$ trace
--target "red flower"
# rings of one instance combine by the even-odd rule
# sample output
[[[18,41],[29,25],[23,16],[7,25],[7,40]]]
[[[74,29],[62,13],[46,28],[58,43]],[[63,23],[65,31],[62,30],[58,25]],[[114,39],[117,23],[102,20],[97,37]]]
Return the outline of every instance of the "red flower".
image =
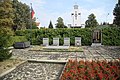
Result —
[[[103,79],[107,80],[112,79],[112,80],[116,80],[120,78],[119,73],[120,75],[120,68],[119,64],[120,64],[119,62],[108,62],[108,63],[104,61],[101,62],[101,61],[96,62],[94,61],[91,62],[87,61],[86,62],[82,61],[77,62],[77,60],[74,61],[70,60],[69,61],[66,66],[64,73],[62,75],[61,80],[89,80],[94,79],[94,80],[98,79],[103,80]]]

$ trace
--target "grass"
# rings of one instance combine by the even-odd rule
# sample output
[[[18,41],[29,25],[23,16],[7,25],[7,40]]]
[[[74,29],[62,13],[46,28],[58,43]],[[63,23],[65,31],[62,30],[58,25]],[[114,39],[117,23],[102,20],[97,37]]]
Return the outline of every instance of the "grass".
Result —
[[[17,59],[7,59],[9,60],[5,60],[1,62],[0,63],[0,74],[1,74],[6,71],[14,67],[23,62],[23,60]]]

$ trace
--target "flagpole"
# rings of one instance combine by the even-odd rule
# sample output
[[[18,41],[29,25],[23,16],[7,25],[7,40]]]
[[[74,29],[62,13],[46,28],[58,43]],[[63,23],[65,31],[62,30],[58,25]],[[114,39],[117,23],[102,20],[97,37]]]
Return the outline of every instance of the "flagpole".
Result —
[[[30,33],[31,31],[30,36],[30,41],[32,46],[32,3],[30,3],[31,8],[30,9],[30,31],[31,29]]]

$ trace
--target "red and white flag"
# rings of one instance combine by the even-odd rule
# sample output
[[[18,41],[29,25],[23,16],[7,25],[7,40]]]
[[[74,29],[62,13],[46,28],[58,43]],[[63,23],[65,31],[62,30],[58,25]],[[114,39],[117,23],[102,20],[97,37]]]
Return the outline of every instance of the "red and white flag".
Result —
[[[31,8],[31,18],[34,19],[35,12],[34,11],[32,7]]]

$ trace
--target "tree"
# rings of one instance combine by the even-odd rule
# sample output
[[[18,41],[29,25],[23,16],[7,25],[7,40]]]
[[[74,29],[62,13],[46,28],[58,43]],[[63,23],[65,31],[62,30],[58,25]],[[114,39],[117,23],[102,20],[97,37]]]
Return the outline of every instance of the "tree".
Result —
[[[13,12],[12,4],[11,0],[1,0],[0,3],[0,28],[12,28],[13,23],[14,25],[13,20],[14,15]]]
[[[15,25],[17,25],[17,29],[21,30],[22,29],[30,29],[31,24],[30,23],[30,14],[31,16],[30,11],[30,7],[27,5],[22,3],[17,0],[13,0],[14,16],[15,14],[14,20],[13,18],[14,24]],[[34,20],[33,22],[35,22]]]
[[[33,21],[32,24],[32,28],[29,29],[40,29],[36,26],[39,26],[37,25],[38,23]]]
[[[13,22],[14,15],[13,12],[12,4],[11,0],[4,0],[0,1],[0,35],[3,35],[4,34],[3,38],[4,37],[8,35],[12,35],[13,34],[11,30],[14,23]],[[5,43],[4,42],[4,44],[5,44]]]
[[[32,26],[32,29],[40,29],[36,26]]]
[[[36,17],[35,16],[33,20],[32,18],[32,29],[39,29],[37,26],[37,22],[34,21],[36,21]],[[29,28],[28,26],[27,29],[31,29],[31,24]]]
[[[15,31],[17,29],[21,30],[22,29],[29,29],[31,25],[30,20],[31,19],[30,16],[31,15],[30,11],[30,7],[27,5],[22,3],[17,0],[0,0],[0,27],[5,27],[3,28],[7,27],[8,29],[8,27],[14,30]],[[35,24],[35,20],[36,19],[32,20],[32,24]]]
[[[13,20],[14,15],[13,12],[12,4],[11,0],[0,0],[0,61],[1,61],[10,57],[9,50],[7,49],[9,41],[11,40],[10,37],[13,33],[11,30],[12,28],[13,23],[14,25]]]
[[[1,0],[0,3],[0,47],[7,47],[6,44],[7,46],[7,41],[9,41],[9,38],[13,33],[11,30],[14,23],[13,24],[14,13],[13,15],[12,1],[10,0]]]
[[[113,24],[114,24],[120,27],[120,0],[118,0],[118,2],[115,7],[113,11],[113,15],[115,16],[114,19]]]
[[[12,30],[11,30],[14,23],[13,24],[14,13],[13,15],[12,1],[10,0],[3,0],[1,1],[0,2],[0,48],[9,47],[7,45],[10,40],[10,36],[14,34],[13,33]]]
[[[49,28],[53,28],[53,25],[51,21],[50,22],[50,23],[48,27]]]
[[[103,25],[109,25],[109,23],[105,22],[103,22]]]
[[[95,20],[96,17],[93,13],[89,15],[88,20],[86,20],[85,25],[86,28],[93,28],[98,26],[98,23],[96,19]]]
[[[57,21],[56,28],[67,28],[67,26],[65,26],[62,18],[60,16]]]

